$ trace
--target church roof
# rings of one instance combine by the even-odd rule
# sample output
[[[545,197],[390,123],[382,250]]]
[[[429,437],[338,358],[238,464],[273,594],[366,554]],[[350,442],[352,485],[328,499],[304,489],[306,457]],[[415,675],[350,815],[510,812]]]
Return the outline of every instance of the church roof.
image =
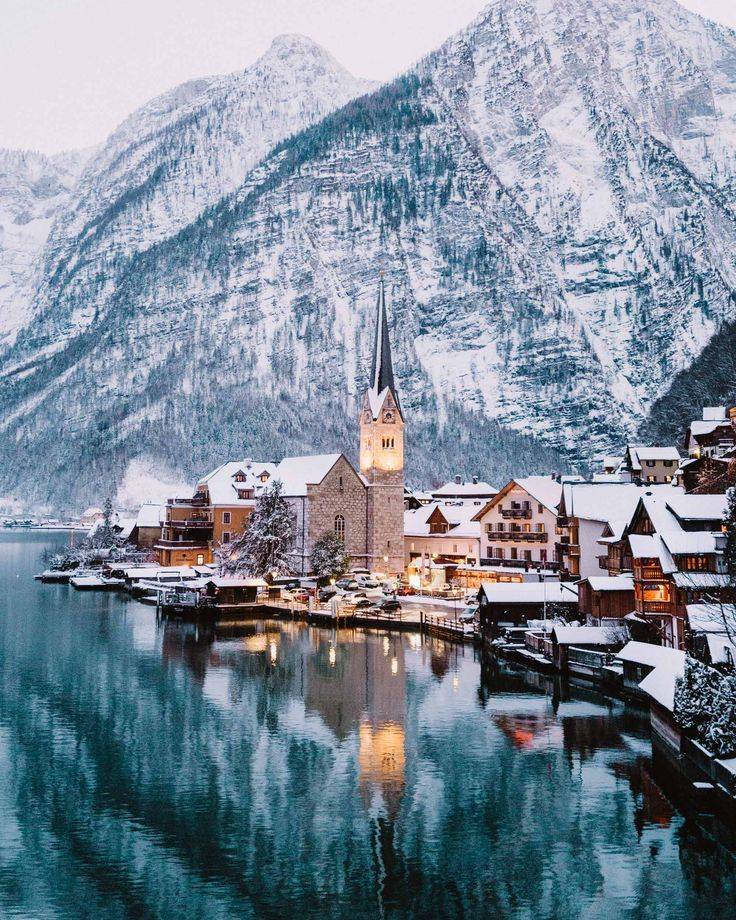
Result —
[[[376,417],[385,398],[387,391],[391,392],[394,401],[401,414],[401,409],[395,384],[393,371],[386,305],[385,300],[385,289],[382,277],[379,284],[376,325],[371,374],[371,385],[369,391],[369,400],[374,418]]]

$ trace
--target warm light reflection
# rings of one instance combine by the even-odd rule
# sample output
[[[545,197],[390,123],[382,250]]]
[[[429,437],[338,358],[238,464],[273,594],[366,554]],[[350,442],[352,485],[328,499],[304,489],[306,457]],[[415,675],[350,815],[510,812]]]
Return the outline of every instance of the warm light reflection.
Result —
[[[409,634],[409,643],[411,648],[415,651],[421,649],[421,635],[417,633],[418,634]]]
[[[267,637],[265,633],[257,633],[259,634],[244,637],[244,646],[247,651],[255,653],[263,653],[267,650],[268,642]]]
[[[275,663],[277,659],[277,647],[276,642],[272,640],[269,645],[271,663]]]
[[[392,675],[398,675],[398,659],[394,656],[391,661],[391,671]]]
[[[334,646],[330,646],[328,656],[330,665],[334,667],[336,663],[336,650]]]
[[[452,685],[453,691],[457,691],[459,686],[459,679],[456,674],[452,679]]]
[[[373,727],[369,722],[362,722],[359,728],[359,762],[361,783],[377,783],[385,787],[399,787],[403,785],[405,761],[405,739],[403,727],[396,723],[387,723],[379,727]]]
[[[383,638],[383,652],[384,656],[388,657],[390,646],[389,639],[386,635]]]

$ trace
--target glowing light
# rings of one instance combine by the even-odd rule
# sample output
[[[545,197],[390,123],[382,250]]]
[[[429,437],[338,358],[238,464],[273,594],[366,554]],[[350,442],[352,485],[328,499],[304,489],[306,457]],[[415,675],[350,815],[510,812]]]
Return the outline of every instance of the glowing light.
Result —
[[[389,640],[387,636],[384,636],[383,641],[383,652],[384,656],[388,656],[389,650]]]
[[[452,685],[453,691],[457,691],[459,686],[459,680],[457,676],[453,676],[452,683]]]
[[[398,673],[398,659],[394,656],[391,661],[391,669],[392,675],[397,675]]]
[[[269,645],[270,657],[272,663],[275,663],[277,659],[277,646],[275,641],[271,641]]]
[[[336,650],[334,646],[330,646],[328,656],[330,665],[334,667],[336,663]]]
[[[414,650],[418,650],[421,646],[421,635],[417,633],[409,634],[409,641],[410,647]]]

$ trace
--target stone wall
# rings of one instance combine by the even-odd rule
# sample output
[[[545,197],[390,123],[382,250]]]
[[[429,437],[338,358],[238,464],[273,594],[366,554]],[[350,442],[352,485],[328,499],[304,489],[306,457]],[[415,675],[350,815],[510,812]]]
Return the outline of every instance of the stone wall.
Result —
[[[342,515],[345,521],[345,545],[352,558],[353,564],[364,566],[366,557],[366,488],[362,480],[345,457],[341,457],[319,486],[308,486],[308,555],[310,555],[315,542],[327,532],[335,532],[335,520],[338,515]]]

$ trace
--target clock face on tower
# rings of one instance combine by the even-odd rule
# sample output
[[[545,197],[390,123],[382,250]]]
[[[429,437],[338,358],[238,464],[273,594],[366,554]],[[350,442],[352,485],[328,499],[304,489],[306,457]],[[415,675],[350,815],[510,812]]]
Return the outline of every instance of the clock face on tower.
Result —
[[[366,424],[370,424],[372,420],[372,416],[370,410],[366,410],[364,413],[364,421]]]
[[[385,423],[394,423],[394,414],[392,410],[388,410],[384,412],[383,419]]]

